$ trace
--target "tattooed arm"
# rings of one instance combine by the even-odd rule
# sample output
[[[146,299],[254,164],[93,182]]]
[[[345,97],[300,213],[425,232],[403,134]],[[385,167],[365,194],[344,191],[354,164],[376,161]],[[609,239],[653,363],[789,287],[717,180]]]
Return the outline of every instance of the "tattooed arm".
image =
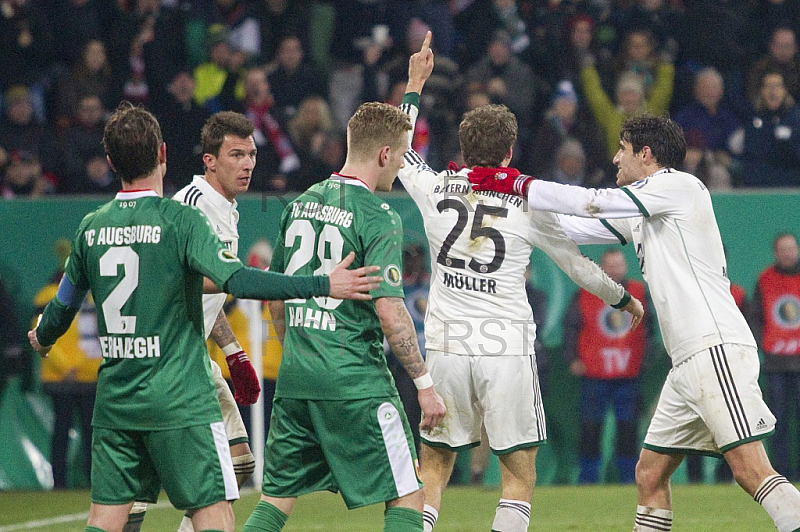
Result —
[[[236,338],[226,317],[224,310],[220,310],[220,311],[212,328],[210,336],[220,348],[222,348],[236,341]]]
[[[384,297],[376,300],[376,306],[382,329],[393,352],[418,387],[418,399],[424,416],[420,425],[421,430],[429,430],[442,422],[446,411],[443,401],[434,388],[418,346],[416,332],[411,318],[402,298],[396,297]]]

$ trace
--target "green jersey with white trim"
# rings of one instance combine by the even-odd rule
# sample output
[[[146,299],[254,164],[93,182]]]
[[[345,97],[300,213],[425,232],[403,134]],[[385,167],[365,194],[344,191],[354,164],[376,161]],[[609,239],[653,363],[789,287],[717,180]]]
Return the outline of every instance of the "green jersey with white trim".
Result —
[[[97,396],[93,419],[94,427],[131,430],[163,430],[180,428],[222,420],[211,373],[203,328],[202,285],[204,275],[222,287],[230,276],[243,267],[238,258],[230,252],[214,233],[205,216],[198,209],[156,195],[153,191],[122,191],[112,200],[84,218],[77,232],[65,273],[75,287],[91,290],[97,307],[98,332],[103,358],[98,374]]]
[[[328,297],[285,301],[286,330],[282,360],[276,387],[276,397],[307,399],[337,400],[392,396],[397,393],[383,353],[383,335],[374,300],[381,297],[403,297],[402,280],[402,221],[389,205],[375,195],[359,179],[333,174],[331,178],[313,186],[286,207],[282,217],[281,228],[271,266],[274,271],[290,274],[327,274],[351,251],[356,253],[351,269],[371,264],[380,266],[383,279],[379,288],[371,292],[373,301],[340,300]]]

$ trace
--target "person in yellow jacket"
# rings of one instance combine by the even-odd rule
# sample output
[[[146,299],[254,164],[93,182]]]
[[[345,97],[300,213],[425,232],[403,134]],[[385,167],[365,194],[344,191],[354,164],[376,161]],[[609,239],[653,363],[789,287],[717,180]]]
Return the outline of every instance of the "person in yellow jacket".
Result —
[[[79,415],[83,465],[87,480],[90,475],[92,427],[91,423],[96,391],[97,372],[102,358],[97,333],[94,304],[90,294],[83,303],[77,317],[68,330],[56,343],[47,358],[42,359],[41,370],[42,390],[52,398],[54,421],[50,455],[55,489],[63,489],[67,487],[69,432],[73,427],[75,415]],[[40,314],[56,293],[63,271],[59,271],[35,296],[36,316]],[[69,252],[69,244],[57,243],[56,252],[63,260]]]
[[[262,325],[262,364],[263,372],[262,389],[264,401],[265,427],[265,438],[268,433],[277,376],[282,354],[282,348],[272,324],[272,320],[268,306],[262,301],[261,321]],[[239,300],[229,296],[224,307],[225,312],[232,330],[245,353],[251,354],[249,335],[249,320]],[[272,246],[265,240],[257,240],[250,249],[247,256],[247,265],[267,270],[271,261],[272,253]],[[221,349],[210,339],[207,343],[210,357],[220,364],[223,376],[230,382],[230,375]],[[250,408],[240,408],[243,420],[249,431],[250,423]]]
[[[619,149],[619,135],[624,120],[640,112],[647,111],[655,115],[662,115],[668,110],[673,91],[675,68],[671,61],[665,60],[658,63],[655,68],[655,78],[648,93],[645,95],[645,87],[640,75],[632,71],[624,71],[616,81],[615,99],[613,102],[603,88],[600,76],[592,58],[587,58],[581,71],[581,81],[584,94],[598,126],[602,129],[610,158],[613,158]]]

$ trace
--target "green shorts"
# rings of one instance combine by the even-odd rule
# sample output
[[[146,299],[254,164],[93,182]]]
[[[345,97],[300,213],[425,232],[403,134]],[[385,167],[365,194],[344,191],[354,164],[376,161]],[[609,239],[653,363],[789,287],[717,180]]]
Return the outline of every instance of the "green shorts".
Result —
[[[411,432],[399,397],[390,397],[350,400],[307,400],[280,398],[274,400],[268,439],[266,443],[262,494],[282,498],[293,497],[316,491],[340,491],[347,507],[351,509],[391,500],[419,490],[422,486],[418,470],[418,462]]]
[[[96,504],[116,505],[136,501],[156,503],[162,485],[172,504],[180,510],[202,508],[221,501],[238,499],[238,489],[225,430],[222,421],[180,429],[155,431],[116,430],[101,428],[94,428],[92,442],[91,499]]]

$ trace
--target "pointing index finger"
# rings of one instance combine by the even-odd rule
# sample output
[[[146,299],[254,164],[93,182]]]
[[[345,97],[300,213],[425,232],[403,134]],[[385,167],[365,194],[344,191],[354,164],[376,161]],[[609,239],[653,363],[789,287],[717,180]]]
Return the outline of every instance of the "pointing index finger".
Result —
[[[432,39],[432,33],[431,31],[427,31],[427,33],[422,45],[420,52],[424,54],[425,53],[429,50],[431,41]]]

